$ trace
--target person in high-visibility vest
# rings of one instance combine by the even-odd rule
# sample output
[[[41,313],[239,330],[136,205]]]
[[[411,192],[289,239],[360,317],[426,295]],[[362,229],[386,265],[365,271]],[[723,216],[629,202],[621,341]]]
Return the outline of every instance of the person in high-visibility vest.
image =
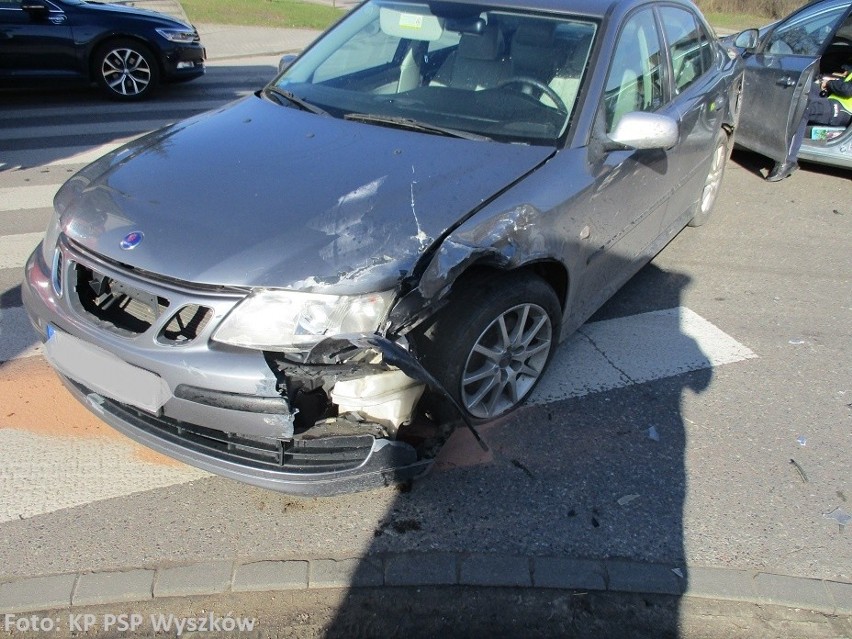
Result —
[[[848,127],[852,119],[852,66],[843,65],[844,72],[823,77],[812,87],[807,106],[800,124],[791,140],[787,155],[783,162],[777,162],[765,179],[771,182],[781,181],[792,174],[798,167],[796,160],[808,124]]]

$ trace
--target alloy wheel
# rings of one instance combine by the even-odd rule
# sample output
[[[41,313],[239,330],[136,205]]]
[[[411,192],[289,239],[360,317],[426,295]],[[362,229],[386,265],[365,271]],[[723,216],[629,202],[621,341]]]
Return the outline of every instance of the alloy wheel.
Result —
[[[530,392],[547,364],[553,341],[551,321],[546,311],[536,304],[520,304],[503,312],[480,334],[467,358],[461,378],[461,398],[465,408],[476,418],[489,419],[506,412],[517,405]]]
[[[152,74],[151,63],[139,52],[130,48],[117,48],[110,51],[104,56],[101,68],[102,76],[107,86],[117,94],[130,97],[142,94],[149,86],[152,80]]]

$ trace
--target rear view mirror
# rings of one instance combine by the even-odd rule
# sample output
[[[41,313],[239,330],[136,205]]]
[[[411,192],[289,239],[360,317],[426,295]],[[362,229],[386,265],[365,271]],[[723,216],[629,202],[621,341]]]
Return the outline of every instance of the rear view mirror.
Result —
[[[755,49],[758,43],[759,33],[757,29],[748,29],[738,34],[734,40],[734,44],[737,48],[749,51]]]
[[[610,143],[608,148],[655,149],[669,149],[677,143],[679,136],[679,130],[677,122],[671,117],[652,113],[640,112],[631,112],[626,114],[620,119],[613,132],[608,136]]]
[[[479,16],[471,18],[446,18],[445,23],[445,28],[450,31],[454,32],[479,35],[485,32],[486,22]]]
[[[279,62],[278,68],[278,72],[280,73],[287,69],[296,59],[298,56],[295,54],[287,54],[282,56]]]

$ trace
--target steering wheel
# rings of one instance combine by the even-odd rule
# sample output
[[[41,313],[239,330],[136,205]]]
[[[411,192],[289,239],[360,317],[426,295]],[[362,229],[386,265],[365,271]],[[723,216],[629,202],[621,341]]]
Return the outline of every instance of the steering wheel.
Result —
[[[551,99],[560,113],[567,115],[569,110],[559,95],[550,87],[537,79],[527,76],[513,76],[499,83],[498,88],[502,88],[514,84],[519,84],[528,86],[536,89]]]

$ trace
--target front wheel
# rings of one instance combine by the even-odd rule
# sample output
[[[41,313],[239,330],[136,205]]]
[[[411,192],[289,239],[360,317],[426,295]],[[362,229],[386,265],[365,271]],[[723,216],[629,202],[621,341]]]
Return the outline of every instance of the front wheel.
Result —
[[[149,48],[143,44],[130,40],[114,40],[101,47],[96,54],[93,62],[95,78],[102,89],[110,98],[117,100],[138,100],[146,98],[152,94],[159,82],[159,70],[155,56]]]
[[[717,137],[708,172],[699,200],[695,206],[693,215],[688,225],[692,227],[697,227],[706,223],[712,213],[721,185],[725,168],[729,155],[729,136],[724,130],[720,130]]]
[[[531,392],[543,374],[558,341],[561,316],[561,308],[553,289],[537,276],[529,273],[497,273],[458,284],[450,294],[455,296],[424,335],[418,346],[424,364],[474,421],[485,421],[501,416],[517,408]]]

